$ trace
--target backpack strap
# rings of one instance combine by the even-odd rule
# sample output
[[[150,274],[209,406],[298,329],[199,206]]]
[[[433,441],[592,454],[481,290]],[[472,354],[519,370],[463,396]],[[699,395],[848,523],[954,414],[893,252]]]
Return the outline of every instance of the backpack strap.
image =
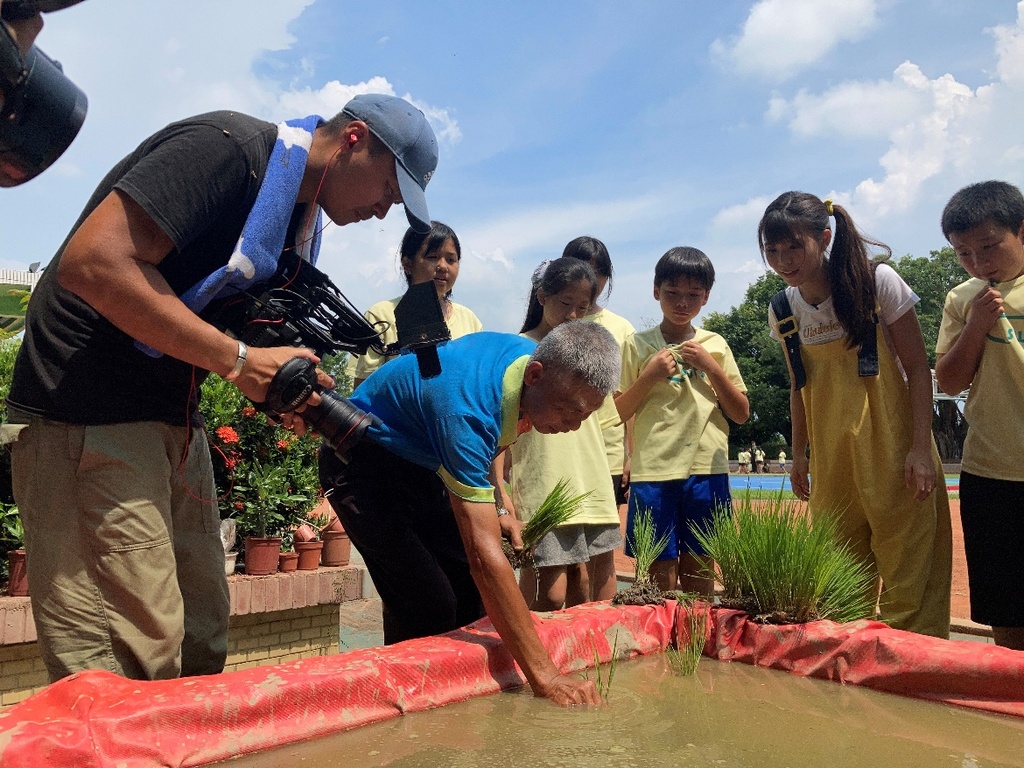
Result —
[[[794,388],[800,390],[806,383],[806,375],[800,352],[799,328],[784,288],[774,295],[770,301],[770,305],[778,323],[778,332],[783,341],[789,361]],[[877,353],[875,360],[877,367]]]
[[[858,373],[860,377],[876,376],[879,375],[879,363],[877,347],[877,327],[874,332],[865,340],[858,351]],[[873,325],[877,326],[878,322],[877,313],[872,312]]]

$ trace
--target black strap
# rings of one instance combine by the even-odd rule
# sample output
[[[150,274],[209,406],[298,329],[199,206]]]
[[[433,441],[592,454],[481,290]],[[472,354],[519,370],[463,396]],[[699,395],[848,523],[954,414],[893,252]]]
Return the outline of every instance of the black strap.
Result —
[[[860,377],[876,376],[879,375],[879,362],[877,348],[877,327],[874,327],[872,332],[862,344],[858,352],[858,373]],[[877,326],[878,320],[877,314],[873,312],[872,315],[873,324]]]
[[[772,296],[770,304],[777,321],[779,334],[782,339],[789,359],[791,374],[791,379],[795,389],[800,390],[806,383],[806,375],[800,352],[799,327],[784,289]]]
[[[800,353],[799,327],[785,291],[781,290],[773,296],[770,303],[778,324],[778,332],[784,343],[789,360],[795,387],[799,391],[806,383],[806,374]],[[858,376],[865,377],[879,375],[879,363],[877,347],[877,329],[863,342],[858,351]],[[877,313],[873,313],[872,318],[876,327],[878,322]]]

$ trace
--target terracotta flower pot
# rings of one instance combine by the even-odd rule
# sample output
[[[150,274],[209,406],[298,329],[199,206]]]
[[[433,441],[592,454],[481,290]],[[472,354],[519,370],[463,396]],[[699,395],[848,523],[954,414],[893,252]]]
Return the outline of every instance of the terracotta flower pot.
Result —
[[[308,524],[303,523],[295,528],[293,534],[293,538],[294,542],[310,542],[316,540],[317,536],[316,531]]]
[[[9,580],[6,593],[9,596],[28,596],[29,592],[27,576],[26,557],[25,550],[21,549],[8,551]]]
[[[333,530],[325,530],[322,535],[323,539],[323,546],[321,556],[321,565],[331,567],[349,565],[351,550],[351,543],[348,535],[343,529],[339,531]]]
[[[295,571],[298,565],[299,555],[297,552],[291,551],[293,552],[281,552],[278,557],[278,570],[283,573]]]
[[[260,538],[256,537],[246,537],[244,541],[244,554],[245,574],[250,575],[268,575],[277,571],[279,555],[282,541],[281,537]]]
[[[330,522],[323,528],[322,533],[331,532],[344,532],[344,528],[340,520],[334,515],[332,509],[332,513],[330,517]]]
[[[323,542],[319,541],[294,542],[295,549],[298,554],[298,570],[315,570],[319,568],[319,563]]]

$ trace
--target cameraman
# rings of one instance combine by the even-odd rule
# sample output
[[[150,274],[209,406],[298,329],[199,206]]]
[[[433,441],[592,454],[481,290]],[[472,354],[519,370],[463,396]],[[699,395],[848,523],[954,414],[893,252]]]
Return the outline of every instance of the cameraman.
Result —
[[[226,656],[229,603],[211,461],[197,408],[200,384],[210,370],[233,382],[250,400],[261,402],[277,369],[296,355],[316,360],[312,352],[291,347],[248,348],[200,318],[205,305],[271,275],[284,248],[314,259],[319,241],[318,210],[340,225],[385,216],[394,204],[403,202],[412,227],[429,228],[424,189],[437,163],[436,140],[422,112],[400,98],[371,94],[354,97],[332,120],[309,117],[277,125],[235,112],[214,112],[173,123],[144,141],[105,176],[33,292],[8,401],[10,420],[22,427],[12,450],[14,494],[24,521],[33,612],[40,648],[52,681],[83,669],[103,668],[131,678],[153,679],[221,672]]]

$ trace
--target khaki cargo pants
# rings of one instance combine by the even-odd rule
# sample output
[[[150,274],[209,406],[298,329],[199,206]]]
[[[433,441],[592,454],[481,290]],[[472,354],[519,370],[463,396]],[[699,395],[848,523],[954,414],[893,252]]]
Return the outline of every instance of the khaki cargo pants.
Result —
[[[89,426],[65,424],[31,416],[12,447],[14,492],[25,527],[29,585],[38,641],[51,681],[85,669],[105,669],[133,679],[157,679],[222,672],[226,654],[229,602],[209,448],[203,433],[155,422]]]

